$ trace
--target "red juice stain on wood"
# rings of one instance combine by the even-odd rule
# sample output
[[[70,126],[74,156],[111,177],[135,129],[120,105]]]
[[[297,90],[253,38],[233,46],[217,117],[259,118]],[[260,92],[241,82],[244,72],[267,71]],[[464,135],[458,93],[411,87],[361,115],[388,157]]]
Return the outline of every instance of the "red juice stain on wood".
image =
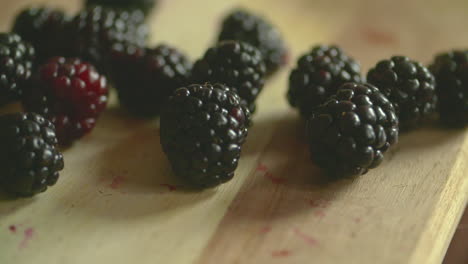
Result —
[[[260,231],[260,233],[265,234],[271,231],[273,229],[271,227],[267,226],[265,227],[263,227]]]
[[[113,178],[111,184],[108,186],[113,189],[118,189],[122,184],[125,180],[125,177],[121,176],[116,176],[114,177]]]
[[[354,219],[354,222],[359,223],[361,222],[361,218],[358,217]]]
[[[273,251],[272,254],[273,257],[287,257],[291,255],[291,251],[287,250],[275,250],[277,251]]]
[[[177,190],[177,186],[169,184],[160,184],[160,186],[165,187],[167,187],[170,192]]]
[[[314,215],[320,218],[326,217],[325,216],[325,212],[321,210],[317,210],[319,211],[314,212]]]
[[[364,37],[367,42],[371,44],[380,45],[392,45],[397,43],[398,41],[397,37],[393,34],[392,33],[383,31],[375,28],[367,27],[365,27],[361,29],[361,33]]]
[[[264,172],[267,172],[268,170],[268,168],[263,164],[261,163],[257,166],[256,171]]]
[[[322,208],[324,209],[328,207],[330,203],[331,202],[324,200],[321,199],[317,200],[308,200],[309,205],[314,208]]]
[[[34,229],[32,228],[27,228],[24,232],[24,237],[22,241],[20,242],[19,247],[21,249],[25,248],[31,239],[33,238],[34,234]]]
[[[10,225],[9,228],[10,232],[15,233],[16,233],[17,229],[15,225]]]
[[[295,234],[302,239],[307,243],[312,246],[313,246],[317,245],[318,241],[312,237],[304,233],[297,228],[295,228],[294,231]]]
[[[268,172],[266,172],[264,176],[269,179],[272,183],[277,184],[282,184],[286,181],[285,180],[284,178],[275,177],[272,173]]]

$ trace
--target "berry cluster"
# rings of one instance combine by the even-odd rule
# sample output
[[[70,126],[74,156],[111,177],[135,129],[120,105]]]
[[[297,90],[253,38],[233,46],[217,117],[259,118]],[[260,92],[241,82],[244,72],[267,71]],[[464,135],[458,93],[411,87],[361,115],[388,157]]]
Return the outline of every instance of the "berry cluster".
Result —
[[[69,146],[92,131],[107,105],[110,85],[114,85],[121,106],[134,116],[146,118],[160,117],[160,143],[176,175],[195,186],[205,188],[217,186],[233,178],[252,122],[251,114],[256,111],[257,100],[269,77],[288,62],[289,53],[281,32],[266,18],[243,9],[237,9],[226,16],[222,23],[217,42],[192,64],[191,60],[177,48],[166,44],[148,47],[149,28],[146,23],[147,15],[156,4],[156,0],[84,0],[84,9],[71,17],[61,10],[44,7],[35,7],[23,10],[17,15],[11,33],[0,33],[0,106],[19,100],[27,112],[0,116],[0,164],[3,168],[0,177],[0,187],[10,193],[21,196],[30,196],[40,193],[56,183],[64,166],[63,157],[57,146]],[[379,166],[388,150],[397,143],[400,130],[409,130],[418,126],[438,112],[442,121],[450,126],[465,126],[468,122],[468,51],[454,51],[439,55],[429,69],[405,56],[395,56],[379,62],[367,74],[367,80],[363,77],[359,64],[338,47],[318,45],[298,58],[296,67],[290,73],[287,99],[306,122],[308,142],[313,161],[330,175],[337,178],[361,175]]]

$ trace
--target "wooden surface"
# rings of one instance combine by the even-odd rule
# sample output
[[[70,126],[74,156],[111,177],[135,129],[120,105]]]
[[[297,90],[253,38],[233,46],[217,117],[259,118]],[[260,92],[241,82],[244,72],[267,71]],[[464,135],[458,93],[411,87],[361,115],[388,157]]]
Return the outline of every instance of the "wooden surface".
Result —
[[[105,113],[93,134],[65,151],[66,167],[57,185],[44,194],[31,199],[12,200],[0,198],[0,264],[134,263],[195,263],[266,263],[427,264],[441,263],[468,197],[468,133],[464,130],[446,130],[430,127],[402,135],[399,146],[388,154],[385,163],[379,168],[357,179],[326,183],[317,168],[312,165],[302,138],[303,125],[285,102],[288,68],[270,80],[260,98],[259,109],[234,180],[218,188],[201,192],[191,192],[174,178],[159,145],[157,121],[134,120],[114,105]],[[221,16],[231,8],[240,4],[262,12],[276,22],[287,37],[294,59],[316,43],[337,43],[361,62],[365,71],[379,59],[395,54],[403,54],[428,63],[435,52],[468,44],[466,2],[461,0],[436,3],[416,1],[394,1],[262,0],[237,2],[229,0],[165,0],[151,20],[154,32],[152,43],[164,42],[178,46],[195,59],[214,41]],[[8,28],[14,11],[26,4],[40,1],[2,0],[0,26],[3,31]],[[78,1],[44,1],[65,6],[71,11],[78,8]]]

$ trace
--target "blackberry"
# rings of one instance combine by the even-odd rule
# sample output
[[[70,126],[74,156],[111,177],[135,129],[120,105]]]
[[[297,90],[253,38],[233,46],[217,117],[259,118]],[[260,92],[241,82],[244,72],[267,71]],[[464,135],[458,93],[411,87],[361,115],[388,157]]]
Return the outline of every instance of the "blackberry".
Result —
[[[140,10],[146,14],[147,14],[152,10],[155,5],[157,1],[155,0],[86,0],[86,6],[92,6],[97,5],[115,8],[124,9],[130,9],[128,10],[136,9]]]
[[[358,83],[362,82],[360,70],[360,66],[355,60],[347,56],[338,46],[330,46],[320,45],[312,48],[311,51],[303,55],[298,59],[296,68],[291,73],[289,79],[289,89],[287,95],[288,100],[291,106],[298,109],[302,117],[308,118],[315,108],[326,101],[329,97],[337,92],[338,87],[347,82],[354,82]]]
[[[32,8],[25,9],[17,15],[13,28],[13,31],[20,35],[24,40],[29,42],[36,48],[36,61],[43,62],[51,57],[58,56],[62,56],[66,54],[66,45],[65,28],[70,19],[62,10],[43,7],[34,7]]]
[[[193,83],[202,83],[206,82],[226,84],[228,86],[241,97],[243,104],[247,105],[252,113],[255,111],[255,102],[265,83],[265,66],[260,51],[256,48],[244,42],[230,41],[224,41],[219,43],[215,47],[208,49],[203,58],[198,60],[194,65],[192,73],[192,79]]]
[[[56,57],[51,59],[45,64],[41,66],[33,78],[25,92],[23,99],[23,105],[26,110],[40,114],[52,121],[56,127],[58,139],[61,145],[69,145],[75,140],[80,138],[91,131],[94,127],[97,119],[100,114],[106,107],[108,99],[108,90],[106,78],[98,73],[92,65],[75,58]]]
[[[388,60],[382,60],[373,68],[367,73],[367,81],[372,84],[378,87],[382,92],[394,105],[395,109],[400,121],[400,125],[402,129],[407,130],[411,129],[417,126],[425,119],[431,115],[435,111],[437,99],[435,92],[435,81],[434,77],[429,70],[419,63],[411,60],[403,56],[395,56]]]
[[[397,117],[392,104],[377,88],[369,84],[346,83],[340,87],[336,94],[315,110],[308,121],[308,137],[312,158],[317,165],[328,171],[330,175],[336,178],[354,176],[364,174],[370,169],[377,167],[382,161],[385,153],[389,147],[397,143],[399,130]]]
[[[145,49],[132,46],[119,45],[115,45],[111,56],[113,63],[113,80],[119,96],[120,103],[129,111],[135,115],[145,117],[151,117],[159,114],[162,103],[177,89],[187,84],[192,65],[185,55],[181,53],[176,49],[166,45],[160,45],[152,49]]]
[[[0,184],[3,189],[10,193],[21,196],[31,196],[46,191],[48,186],[53,186],[57,181],[59,177],[59,173],[64,167],[63,157],[57,148],[57,140],[55,133],[54,126],[47,120],[41,116],[33,113],[19,113],[6,115],[0,117],[0,141],[2,147],[0,151],[0,164],[2,171],[0,178]]]
[[[244,41],[258,48],[261,52],[263,56],[268,74],[271,74],[287,63],[288,52],[281,33],[268,21],[264,18],[248,12],[247,10],[237,9],[232,12],[224,19],[219,37],[219,41],[231,40]]]
[[[145,45],[148,34],[148,28],[144,21],[144,16],[142,12],[137,10],[133,11],[117,10],[97,6],[85,10],[76,15],[68,28],[70,43],[70,52],[69,56],[82,58],[84,60],[94,64],[99,70],[104,71],[108,59],[109,51],[113,45],[120,43],[131,44],[142,47]]]
[[[437,55],[434,62],[430,67],[430,69],[434,75],[436,80],[436,92],[439,98],[438,107],[441,120],[448,125],[462,127],[468,124],[468,50],[460,51],[450,51],[450,52]]]
[[[174,94],[167,101],[162,110],[160,122],[161,142],[162,147],[168,158],[176,175],[199,187],[210,187],[227,182],[233,177],[238,164],[242,145],[247,137],[247,128],[250,124],[250,114],[248,109],[241,104],[239,96],[223,84],[207,84],[201,85],[196,84],[177,89]]]
[[[32,70],[35,53],[34,48],[28,43],[23,41],[19,35],[8,33],[0,33],[0,106],[7,104],[19,99],[22,95],[24,86],[27,81],[31,76],[31,70]]]

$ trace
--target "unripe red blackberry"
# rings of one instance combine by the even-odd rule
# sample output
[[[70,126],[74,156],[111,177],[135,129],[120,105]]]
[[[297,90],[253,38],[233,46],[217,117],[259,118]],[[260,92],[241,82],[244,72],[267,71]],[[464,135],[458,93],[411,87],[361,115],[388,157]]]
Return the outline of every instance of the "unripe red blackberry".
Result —
[[[108,87],[106,78],[98,73],[93,65],[74,58],[70,58],[56,57],[51,59],[39,68],[26,90],[23,99],[23,105],[26,110],[40,114],[52,121],[56,128],[58,140],[61,145],[67,145],[89,133],[93,129],[100,114],[106,108],[108,99]]]

